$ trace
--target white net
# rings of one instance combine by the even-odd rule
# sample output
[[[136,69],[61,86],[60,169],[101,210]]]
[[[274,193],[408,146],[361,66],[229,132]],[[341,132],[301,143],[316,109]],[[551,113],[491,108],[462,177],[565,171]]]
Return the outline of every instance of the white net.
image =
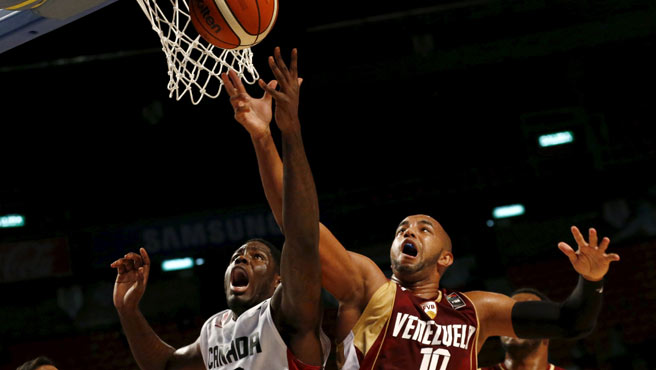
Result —
[[[179,100],[188,93],[193,104],[198,104],[204,96],[215,98],[219,96],[223,86],[219,75],[233,68],[245,83],[253,84],[259,79],[259,75],[252,62],[253,53],[250,48],[235,50],[222,49],[208,43],[196,33],[189,15],[189,8],[186,0],[158,0],[162,2],[170,2],[170,9],[166,3],[164,11],[158,4],[157,0],[137,0],[160,39],[167,61],[169,80],[168,85],[169,97],[174,97]]]

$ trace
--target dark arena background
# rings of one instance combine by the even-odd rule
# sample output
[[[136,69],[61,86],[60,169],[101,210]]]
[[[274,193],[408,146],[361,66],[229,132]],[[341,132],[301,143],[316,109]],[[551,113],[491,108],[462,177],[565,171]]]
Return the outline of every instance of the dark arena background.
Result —
[[[319,193],[321,219],[348,249],[368,255],[389,275],[389,250],[397,224],[408,214],[427,213],[439,220],[453,239],[455,263],[441,281],[444,286],[462,290],[489,290],[507,294],[518,287],[536,287],[555,300],[563,300],[575,285],[577,276],[556,244],[562,240],[574,245],[569,226],[592,227],[611,239],[610,250],[622,256],[607,275],[603,309],[593,334],[579,341],[551,341],[550,361],[568,369],[655,369],[656,336],[656,52],[656,3],[644,0],[556,1],[281,1],[277,25],[264,41],[253,48],[255,66],[266,81],[272,76],[265,59],[280,45],[285,57],[297,46],[303,83],[300,112],[305,144]],[[115,274],[110,262],[145,245],[154,263],[141,309],[157,333],[176,348],[194,342],[205,319],[224,308],[223,274],[233,250],[249,237],[263,237],[280,245],[283,241],[266,204],[250,139],[235,120],[226,93],[193,106],[186,96],[180,102],[168,97],[165,59],[158,39],[135,1],[120,0],[76,21],[0,54],[2,117],[0,121],[0,216],[21,215],[24,226],[0,229],[0,369],[11,369],[40,354],[52,358],[60,369],[137,369],[111,300]],[[504,356],[497,338],[491,338],[479,356],[480,366],[497,362]],[[521,203],[525,213],[513,217],[493,218],[494,208]],[[162,261],[189,257],[193,268],[163,272]],[[559,133],[569,140],[562,145],[540,146],[539,136]],[[335,311],[329,300],[324,325],[330,334]],[[247,91],[258,97],[262,91],[253,84]]]

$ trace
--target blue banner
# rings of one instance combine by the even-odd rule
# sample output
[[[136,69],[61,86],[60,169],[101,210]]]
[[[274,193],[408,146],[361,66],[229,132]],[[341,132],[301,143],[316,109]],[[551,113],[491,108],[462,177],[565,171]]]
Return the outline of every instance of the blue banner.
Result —
[[[129,251],[137,252],[139,247],[145,247],[150,256],[165,256],[176,255],[182,252],[187,253],[201,252],[205,249],[228,246],[237,247],[237,243],[252,238],[263,238],[278,237],[282,235],[270,210],[250,210],[252,211],[200,216],[187,216],[176,219],[170,219],[94,233],[93,238],[93,266],[106,266]]]

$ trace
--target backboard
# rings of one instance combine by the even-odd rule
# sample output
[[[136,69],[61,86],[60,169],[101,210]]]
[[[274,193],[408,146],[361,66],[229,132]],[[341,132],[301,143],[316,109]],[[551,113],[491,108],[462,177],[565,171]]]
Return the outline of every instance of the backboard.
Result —
[[[16,11],[4,9],[0,9],[0,54],[44,34],[76,20],[110,4],[118,0],[46,0],[33,9]],[[16,5],[10,2],[4,1],[10,5]]]

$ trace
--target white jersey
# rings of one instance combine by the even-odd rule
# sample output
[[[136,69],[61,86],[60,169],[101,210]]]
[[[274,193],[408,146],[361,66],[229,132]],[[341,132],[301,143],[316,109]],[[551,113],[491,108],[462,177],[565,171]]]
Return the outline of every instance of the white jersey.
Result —
[[[209,318],[202,327],[200,337],[200,347],[205,365],[207,369],[235,370],[242,369],[259,369],[294,370],[298,368],[298,364],[293,364],[294,356],[288,349],[273,321],[270,306],[270,299],[267,299],[246,311],[233,321],[233,312],[229,309],[220,312]],[[321,331],[320,339],[324,357],[323,361],[324,367],[330,350],[330,339]]]

